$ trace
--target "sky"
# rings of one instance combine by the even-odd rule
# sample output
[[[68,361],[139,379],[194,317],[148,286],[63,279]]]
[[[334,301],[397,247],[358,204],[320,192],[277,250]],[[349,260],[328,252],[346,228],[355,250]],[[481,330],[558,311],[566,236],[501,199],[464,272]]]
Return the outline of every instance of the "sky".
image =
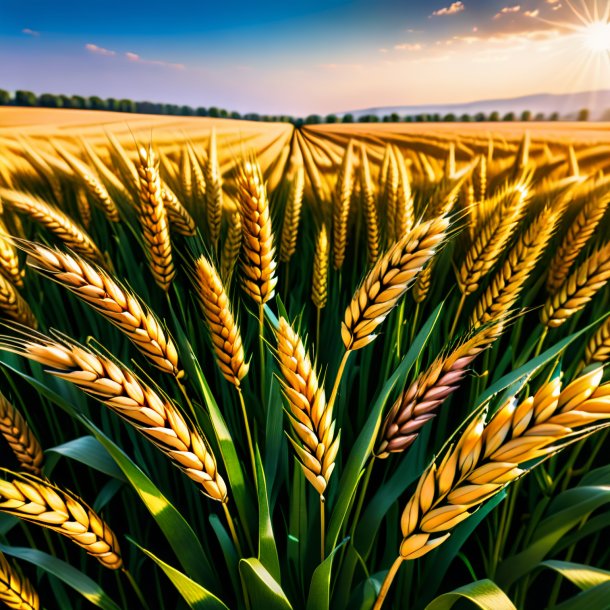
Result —
[[[598,0],[597,15],[594,0],[425,0],[287,0],[281,1],[249,0],[149,0],[140,3],[129,0],[0,0],[0,88],[145,100],[271,114],[325,114],[372,107],[461,102],[544,93],[562,93],[610,87],[610,41],[609,26],[585,27],[581,21],[607,23],[610,0]]]

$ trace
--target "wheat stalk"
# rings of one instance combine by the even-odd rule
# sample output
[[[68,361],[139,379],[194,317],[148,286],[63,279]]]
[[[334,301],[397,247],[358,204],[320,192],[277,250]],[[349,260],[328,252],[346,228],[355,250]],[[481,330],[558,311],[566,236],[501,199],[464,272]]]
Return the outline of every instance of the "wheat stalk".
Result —
[[[427,370],[422,373],[397,399],[388,413],[381,428],[378,446],[375,452],[376,457],[386,458],[392,453],[404,452],[416,439],[421,428],[434,417],[441,406],[459,387],[467,373],[470,366],[477,356],[492,345],[502,332],[502,324],[491,324],[482,328],[456,347],[450,354],[438,357]]]
[[[114,152],[113,160],[127,182],[131,190],[134,194],[139,192],[140,181],[138,171],[135,164],[130,158],[127,152],[115,135],[108,132],[107,137]]]
[[[571,268],[588,241],[592,236],[604,215],[610,201],[610,193],[603,197],[594,196],[585,204],[570,226],[562,242],[557,249],[549,266],[546,286],[549,293],[555,294],[563,284],[569,274]]]
[[[161,193],[161,187],[159,173],[159,161],[151,147],[147,148],[138,148],[139,158],[138,172],[140,179],[140,204],[138,210],[138,215],[145,244],[145,251],[151,272],[158,286],[163,290],[167,292],[175,275],[167,216]]]
[[[476,508],[527,472],[521,466],[532,460],[551,455],[576,436],[592,432],[598,423],[610,418],[610,383],[601,384],[604,369],[599,365],[590,368],[562,390],[560,379],[556,377],[545,383],[537,393],[518,403],[511,398],[487,420],[484,413],[475,417],[441,459],[436,461],[421,475],[415,493],[408,502],[401,516],[402,541],[398,557],[383,585],[374,609],[379,610],[400,564],[405,560],[413,560],[419,558],[441,545],[450,535],[452,529],[471,515]]]
[[[161,196],[167,215],[171,229],[182,235],[189,236],[195,235],[196,231],[196,225],[194,220],[186,208],[184,207],[175,194],[165,183],[162,183]]]
[[[135,294],[120,284],[101,268],[90,264],[77,255],[65,253],[56,248],[53,249],[37,243],[20,241],[19,246],[28,253],[28,266],[67,289],[122,331],[134,345],[156,368],[179,378],[184,374],[180,367],[177,350],[171,338],[167,336],[162,323],[140,300]]]
[[[333,206],[333,265],[335,269],[340,269],[344,262],[347,244],[347,233],[348,223],[353,186],[353,143],[350,139],[346,148],[336,182],[335,195]]]
[[[573,315],[585,307],[595,295],[610,279],[610,241],[594,252],[565,280],[563,284],[555,294],[547,299],[541,313],[541,322],[547,327],[557,327],[563,324]]]
[[[195,261],[194,278],[200,305],[209,329],[216,358],[219,367],[225,379],[237,387],[248,372],[249,365],[245,361],[244,351],[240,331],[232,313],[229,299],[219,275],[212,263],[205,256],[201,256]]]
[[[207,162],[205,166],[205,192],[207,219],[209,232],[212,243],[216,249],[220,236],[221,223],[223,206],[222,175],[218,159],[216,141],[216,133],[214,128],[212,128],[209,141]]]
[[[510,251],[500,270],[496,273],[488,287],[483,294],[477,304],[471,318],[471,325],[476,328],[493,320],[500,320],[508,314],[516,302],[524,285],[535,268],[547,245],[555,229],[559,214],[555,208],[549,206],[543,210],[522,235]]]
[[[243,231],[242,256],[242,286],[247,294],[261,306],[273,297],[277,283],[275,255],[272,226],[268,199],[260,168],[255,160],[244,162],[240,168],[238,179],[238,193]]]
[[[22,573],[16,564],[9,563],[5,556],[0,551],[0,601],[4,603],[7,607],[13,610],[39,610],[40,606],[38,594],[29,581]]]
[[[379,227],[377,213],[377,209],[373,182],[371,178],[370,167],[365,147],[362,145],[361,150],[360,182],[364,201],[364,212],[366,224],[366,230],[368,250],[368,259],[370,263],[374,263],[379,259],[380,244]]]
[[[210,498],[225,503],[227,499],[226,485],[218,472],[215,458],[201,432],[186,420],[172,401],[151,388],[140,380],[126,368],[65,338],[61,343],[38,333],[22,334],[15,337],[0,336],[0,349],[18,354],[45,366],[50,374],[70,382],[117,413],[160,450],[191,479],[200,485],[204,493]]]
[[[323,309],[326,305],[328,294],[328,275],[330,247],[326,226],[323,223],[317,235],[314,255],[312,289],[311,297],[314,304],[318,310]]]
[[[0,274],[3,274],[7,279],[11,281],[13,285],[19,288],[23,287],[24,270],[20,267],[17,251],[11,243],[9,232],[0,218]]]
[[[235,266],[238,260],[242,245],[242,232],[241,215],[239,211],[235,211],[229,214],[228,226],[221,254],[220,271],[223,282],[228,285]]]
[[[310,358],[299,336],[285,319],[281,316],[277,333],[278,348],[277,355],[282,377],[282,388],[289,408],[288,413],[293,433],[289,438],[305,476],[320,496],[324,496],[331,475],[333,471],[340,441],[340,433],[336,434],[332,408],[327,405],[323,387],[319,386],[318,379]]]
[[[280,244],[280,261],[288,263],[296,251],[296,249],[301,212],[305,180],[305,174],[303,166],[299,165],[295,173],[293,180],[291,184],[289,197],[285,207]]]
[[[36,475],[40,475],[44,457],[42,449],[38,440],[28,425],[21,413],[0,392],[0,432],[7,442],[18,461],[21,468]]]
[[[37,328],[37,321],[29,305],[19,293],[13,284],[2,275],[0,273],[0,319],[5,318],[33,328]]]
[[[26,215],[52,233],[68,247],[86,259],[104,265],[104,258],[90,236],[79,227],[64,213],[36,197],[23,193],[0,188],[0,197],[7,206],[13,210]]]
[[[341,331],[344,345],[347,350],[357,350],[371,343],[378,336],[373,333],[411,286],[418,274],[435,253],[445,238],[449,224],[448,217],[439,217],[418,225],[394,244],[384,256],[377,261],[355,293],[350,304],[346,309]]]
[[[47,481],[32,475],[22,475],[4,470],[5,475],[11,476],[13,480],[0,479],[0,511],[24,520],[52,530],[66,537],[85,550],[105,567],[112,570],[120,569],[123,565],[118,541],[114,533],[100,516],[75,495],[53,485]]]

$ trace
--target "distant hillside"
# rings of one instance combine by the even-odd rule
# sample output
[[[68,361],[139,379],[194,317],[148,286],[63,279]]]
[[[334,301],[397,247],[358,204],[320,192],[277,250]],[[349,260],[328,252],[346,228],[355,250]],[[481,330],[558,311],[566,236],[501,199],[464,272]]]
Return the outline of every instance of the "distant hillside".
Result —
[[[577,113],[584,108],[590,109],[590,120],[599,120],[603,117],[609,121],[610,101],[610,90],[599,90],[566,94],[539,94],[506,99],[482,100],[465,103],[382,107],[363,109],[340,113],[338,115],[351,114],[357,118],[364,115],[374,114],[380,117],[394,113],[402,116],[422,114],[436,114],[445,115],[451,113],[458,115],[465,114],[473,115],[480,112],[487,114],[494,111],[499,112],[501,116],[509,112],[520,113],[528,109],[533,114],[559,112],[561,119],[569,119],[576,118]]]

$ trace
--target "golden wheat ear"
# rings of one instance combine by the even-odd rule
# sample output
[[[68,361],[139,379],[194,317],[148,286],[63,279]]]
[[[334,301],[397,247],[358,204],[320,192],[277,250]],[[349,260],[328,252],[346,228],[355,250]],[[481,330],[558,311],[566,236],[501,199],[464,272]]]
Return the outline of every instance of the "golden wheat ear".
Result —
[[[299,165],[295,173],[291,184],[289,197],[284,212],[280,244],[280,261],[288,263],[296,251],[297,240],[300,221],[305,179],[305,174],[303,166]]]
[[[242,245],[242,237],[243,233],[241,219],[241,215],[238,210],[229,214],[228,225],[221,253],[220,272],[223,282],[228,285],[232,277],[233,272],[238,260]]]
[[[168,217],[171,229],[182,235],[188,236],[192,236],[196,234],[196,223],[186,208],[184,207],[175,194],[165,183],[162,183],[161,195]]]
[[[361,150],[360,180],[364,203],[364,212],[366,224],[366,233],[368,249],[368,259],[370,263],[375,263],[379,257],[380,249],[380,245],[379,224],[374,185],[371,176],[370,166],[366,152],[366,148],[362,145]]]
[[[44,455],[40,444],[37,438],[18,409],[4,396],[0,392],[0,433],[6,440],[20,465],[21,469],[36,475],[41,475],[41,470],[44,459]]]
[[[209,140],[208,149],[208,157],[205,166],[205,201],[209,234],[214,247],[216,250],[220,236],[223,202],[222,175],[218,158],[215,129],[212,128]]]
[[[350,139],[346,148],[338,174],[335,190],[335,195],[333,203],[333,265],[335,269],[340,269],[344,262],[347,245],[347,231],[351,200],[354,183],[353,178],[353,141]]]
[[[376,337],[375,331],[411,286],[420,272],[436,252],[445,239],[451,221],[446,217],[439,217],[418,225],[403,237],[375,264],[353,296],[350,304],[346,309],[341,331],[344,345],[347,350],[357,350],[371,343]]]
[[[114,570],[120,569],[123,564],[117,537],[101,517],[74,494],[53,485],[48,481],[32,475],[23,475],[0,468],[4,478],[0,478],[0,511],[18,518],[52,530],[66,537],[85,550],[105,567]]]
[[[0,551],[0,599],[10,610],[39,610],[40,606],[39,597],[29,580],[25,578],[18,566],[14,563],[10,563]]]
[[[326,305],[328,294],[328,275],[329,265],[330,245],[326,225],[323,224],[318,233],[315,246],[311,297],[313,302],[317,309],[323,309]]]
[[[25,271],[21,269],[16,249],[11,242],[10,235],[0,217],[0,274],[4,275],[15,287],[22,288]]]
[[[28,255],[27,264],[40,274],[51,279],[74,294],[107,320],[122,331],[134,345],[156,368],[179,378],[184,374],[180,366],[176,346],[161,322],[151,310],[146,307],[137,295],[122,285],[100,267],[90,264],[75,253],[65,253],[56,248],[50,248],[38,243],[16,240],[14,242]]]
[[[19,293],[14,285],[2,275],[0,273],[0,320],[7,319],[32,328],[37,328],[37,321],[30,307],[23,297]]]
[[[605,321],[598,328],[587,344],[584,357],[581,363],[581,369],[588,365],[596,362],[603,363],[610,360],[610,317],[607,317]]]

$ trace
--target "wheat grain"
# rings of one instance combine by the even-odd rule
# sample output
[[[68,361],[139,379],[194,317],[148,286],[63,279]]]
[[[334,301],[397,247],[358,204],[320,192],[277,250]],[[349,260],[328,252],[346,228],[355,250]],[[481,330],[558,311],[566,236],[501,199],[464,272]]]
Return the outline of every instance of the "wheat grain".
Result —
[[[13,284],[2,275],[0,273],[0,318],[5,318],[33,328],[37,328],[37,321],[29,305],[19,293]]]
[[[204,314],[209,329],[216,358],[219,367],[225,379],[237,387],[248,372],[249,365],[245,361],[244,351],[239,327],[234,318],[228,296],[223,286],[221,278],[212,263],[205,257],[201,256],[195,261],[194,279],[201,308]]]
[[[270,213],[266,190],[258,163],[253,159],[243,163],[240,168],[238,179],[238,193],[243,231],[242,238],[242,286],[246,293],[260,305],[264,304],[273,297],[277,281],[276,272],[275,251]]]
[[[139,160],[138,171],[140,179],[140,204],[138,210],[138,215],[145,244],[145,251],[149,266],[156,283],[163,290],[167,292],[175,275],[167,216],[166,210],[162,199],[159,172],[159,162],[151,147],[139,149]]]
[[[10,610],[39,610],[40,606],[38,595],[28,579],[24,577],[20,569],[14,564],[9,563],[4,555],[0,551],[0,599]]]
[[[163,325],[153,312],[148,309],[134,293],[127,289],[101,268],[90,264],[77,255],[62,252],[37,243],[19,241],[20,247],[28,253],[28,266],[67,289],[122,331],[140,352],[158,369],[180,378],[183,374],[179,364],[178,354],[171,337],[166,336]]]
[[[121,553],[116,536],[105,522],[77,496],[55,486],[47,481],[32,475],[22,475],[4,470],[5,477],[10,476],[13,480],[0,479],[0,511],[24,520],[52,530],[66,537],[81,547],[108,569],[115,570],[122,568]]]
[[[296,249],[301,212],[305,180],[305,175],[303,166],[299,165],[295,173],[293,180],[291,184],[289,197],[285,207],[280,244],[280,261],[288,263],[296,251]]]
[[[24,270],[20,268],[17,252],[13,245],[10,242],[10,234],[0,218],[0,274],[3,274],[15,286],[19,288],[23,287]]]
[[[604,215],[610,201],[610,192],[602,197],[595,196],[585,204],[570,226],[566,235],[557,249],[553,258],[549,265],[549,271],[546,286],[549,293],[555,294],[564,282],[569,274],[571,268],[588,241],[592,236]]]
[[[323,497],[335,465],[335,459],[340,445],[340,432],[335,433],[335,423],[332,408],[327,405],[324,390],[319,384],[315,370],[300,338],[287,321],[281,316],[277,333],[278,348],[277,353],[278,361],[282,375],[282,387],[289,409],[288,414],[294,436],[289,437],[306,478],[312,485],[318,494]]]
[[[79,227],[64,213],[36,197],[23,193],[0,188],[0,197],[9,208],[26,215],[52,233],[72,250],[90,261],[104,265],[104,258],[90,236]]]
[[[323,224],[320,229],[317,236],[314,254],[312,289],[311,297],[314,304],[317,309],[323,309],[326,305],[328,294],[328,275],[330,247],[326,226]]]
[[[212,128],[209,141],[207,162],[205,166],[205,193],[208,228],[212,243],[216,249],[220,236],[223,202],[222,176],[218,159],[216,140],[216,133],[214,128]]]
[[[85,190],[81,188],[77,188],[75,194],[78,213],[80,217],[82,225],[87,231],[90,227],[92,216],[91,207]]]
[[[400,185],[400,175],[398,167],[398,163],[393,150],[389,144],[386,149],[386,154],[388,157],[388,167],[385,180],[382,184],[383,188],[383,196],[382,200],[385,204],[384,208],[385,210],[385,224],[388,244],[395,243],[397,236],[396,232],[397,218],[397,209]]]
[[[541,323],[548,327],[557,327],[563,324],[573,315],[585,307],[595,295],[610,279],[610,241],[594,252],[565,280],[563,284],[555,294],[547,299],[541,313]]]
[[[345,313],[341,331],[344,345],[347,350],[357,350],[371,343],[377,337],[374,332],[410,287],[422,269],[435,253],[445,238],[449,223],[448,217],[438,217],[417,226],[399,240],[375,265],[366,276],[360,287],[356,291]]]
[[[596,362],[605,362],[610,359],[610,318],[607,318],[598,328],[587,344],[583,361],[583,366]]]
[[[397,147],[395,153],[399,177],[399,183],[397,197],[396,209],[395,238],[399,239],[413,228],[415,222],[414,207],[414,200],[411,189],[409,174],[404,157]]]
[[[192,236],[196,234],[196,225],[194,220],[186,208],[184,207],[175,194],[165,183],[162,183],[161,196],[164,204],[171,229],[182,235],[188,236]]]
[[[362,145],[361,150],[360,182],[364,201],[364,212],[366,224],[366,231],[368,250],[368,259],[369,263],[374,263],[379,259],[380,245],[379,226],[378,221],[374,187],[371,177],[369,162],[365,147]]]
[[[338,176],[335,191],[335,197],[333,207],[333,265],[335,269],[340,269],[344,263],[347,244],[347,230],[353,186],[353,142],[350,140],[345,150]]]
[[[480,203],[484,201],[487,197],[487,161],[485,155],[480,155],[475,171],[474,178],[474,184],[476,187],[476,201]]]
[[[220,270],[222,279],[225,284],[229,283],[235,266],[238,260],[242,245],[242,232],[241,215],[238,211],[234,211],[229,216],[229,220],[226,235],[221,254]]]

